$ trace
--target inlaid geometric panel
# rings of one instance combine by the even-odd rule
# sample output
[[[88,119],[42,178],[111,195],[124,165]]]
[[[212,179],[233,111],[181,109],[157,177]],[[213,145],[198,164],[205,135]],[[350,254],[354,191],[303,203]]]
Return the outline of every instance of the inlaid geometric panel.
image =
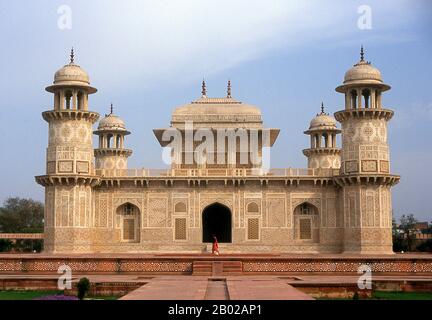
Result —
[[[389,173],[389,162],[384,160],[381,160],[380,163],[380,171],[384,173]]]
[[[126,240],[134,240],[135,238],[135,221],[136,220],[132,219],[125,218],[123,221],[123,239]]]
[[[365,172],[377,172],[377,161],[375,160],[362,160],[362,171]]]
[[[299,219],[299,232],[300,238],[301,240],[305,240],[312,239],[312,228],[311,219]]]
[[[370,227],[374,226],[374,211],[375,213],[374,207],[375,193],[372,191],[364,191],[363,194],[364,203],[362,203],[362,226],[366,227]]]
[[[101,197],[99,201],[99,221],[98,226],[103,227],[107,227],[107,221],[108,209],[107,211],[108,203],[106,197],[104,196],[105,197]]]
[[[249,218],[248,221],[248,240],[259,240],[259,218]]]
[[[58,164],[58,169],[59,173],[69,173],[73,172],[73,162],[71,161],[59,161]]]
[[[47,172],[48,174],[52,174],[55,173],[56,167],[56,162],[54,161],[50,161],[48,162],[47,163]]]
[[[268,223],[268,227],[285,227],[285,198],[270,198],[268,199],[267,200],[267,207]]]
[[[148,211],[148,223],[149,227],[166,227],[167,223],[167,199],[165,198],[150,198],[148,204],[149,202]]]
[[[86,206],[87,208],[86,201],[86,193],[84,192],[80,192],[79,197],[79,224],[77,225],[84,226],[85,226],[86,214]]]
[[[62,194],[61,201],[61,219],[58,219],[62,226],[68,226],[68,222],[69,206],[69,194],[66,192]]]
[[[349,173],[352,172],[358,172],[358,161],[354,160],[355,161],[346,161],[345,164],[345,172]]]
[[[80,173],[89,173],[89,162],[85,161],[77,161],[77,172]]]
[[[356,198],[355,194],[352,193],[348,195],[348,206],[349,222],[349,226],[352,227],[356,227],[358,226],[357,221],[356,199]]]
[[[175,240],[185,240],[187,239],[186,228],[186,218],[176,218],[175,221]]]
[[[327,227],[336,227],[336,199],[334,198],[328,198],[327,201]]]

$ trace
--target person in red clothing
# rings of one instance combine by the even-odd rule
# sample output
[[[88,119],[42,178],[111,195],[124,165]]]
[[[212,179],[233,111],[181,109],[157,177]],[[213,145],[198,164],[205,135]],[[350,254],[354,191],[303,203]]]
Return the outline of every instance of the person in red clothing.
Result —
[[[215,235],[213,235],[213,241],[214,239],[212,249],[212,254],[219,255],[219,248],[217,239]]]

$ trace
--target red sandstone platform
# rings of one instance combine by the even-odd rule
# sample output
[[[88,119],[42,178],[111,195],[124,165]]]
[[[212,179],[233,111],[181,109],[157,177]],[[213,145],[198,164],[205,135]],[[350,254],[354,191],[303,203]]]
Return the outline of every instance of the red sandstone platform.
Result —
[[[261,275],[300,274],[357,274],[360,266],[366,264],[377,274],[417,274],[432,275],[432,254],[361,255],[325,254],[223,254],[216,256],[209,254],[169,254],[54,254],[0,254],[0,274],[27,274],[38,273],[57,274],[58,267],[66,263],[75,274],[114,274],[120,274],[187,275],[193,274],[210,276],[215,275]]]

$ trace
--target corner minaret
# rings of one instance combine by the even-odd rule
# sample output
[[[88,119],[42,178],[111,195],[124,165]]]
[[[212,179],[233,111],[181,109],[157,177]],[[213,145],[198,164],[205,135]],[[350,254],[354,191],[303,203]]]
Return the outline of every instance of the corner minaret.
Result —
[[[132,154],[132,150],[126,149],[124,147],[124,140],[125,136],[131,134],[126,129],[124,121],[113,113],[113,105],[111,105],[110,113],[99,122],[98,129],[93,133],[99,136],[99,147],[93,151],[96,159],[96,169],[120,170],[127,169],[127,158]],[[121,174],[121,170],[116,173]]]
[[[337,87],[336,91],[345,95],[345,109],[335,113],[335,117],[342,125],[342,146],[340,175],[334,179],[341,187],[341,205],[344,210],[344,251],[348,253],[392,253],[392,209],[390,188],[399,181],[399,176],[390,174],[390,168],[389,147],[387,137],[387,122],[393,117],[393,111],[383,107],[382,100],[382,93],[390,89],[389,85],[383,83],[380,71],[364,60],[364,51],[362,46],[359,62],[346,72],[343,85]]]
[[[45,187],[45,227],[44,250],[48,252],[76,252],[88,250],[90,246],[90,229],[92,225],[92,187],[98,184],[100,180],[95,174],[93,161],[92,126],[99,117],[98,113],[89,111],[88,102],[88,96],[96,92],[95,88],[90,86],[89,76],[74,60],[74,53],[72,48],[69,62],[55,73],[53,84],[45,89],[54,95],[53,108],[42,113],[43,118],[49,123],[49,138],[46,156],[46,175],[36,177],[36,181]]]
[[[324,111],[324,105],[322,102],[321,107],[321,112],[314,117],[310,123],[310,126],[308,130],[303,133],[310,135],[311,145],[309,149],[303,150],[303,154],[308,158],[308,168],[315,169],[321,168],[324,169],[340,169],[340,149],[337,148],[336,141],[336,136],[342,131],[337,128],[335,119]]]

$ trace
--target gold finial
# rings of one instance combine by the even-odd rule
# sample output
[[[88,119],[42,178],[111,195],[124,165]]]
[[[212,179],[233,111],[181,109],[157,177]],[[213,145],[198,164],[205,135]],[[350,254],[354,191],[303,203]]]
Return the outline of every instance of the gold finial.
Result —
[[[111,103],[110,106],[110,114],[113,114],[113,103]]]
[[[73,64],[74,62],[74,50],[72,46],[70,56],[70,64]]]
[[[361,45],[360,57],[361,59],[359,60],[363,62],[364,60],[364,50],[363,45]]]
[[[321,114],[325,114],[323,101],[321,104]]]
[[[232,81],[228,80],[227,91],[227,98],[232,98],[231,86],[231,82]]]
[[[206,97],[207,96],[207,92],[206,87],[205,79],[203,79],[202,84],[202,97]]]

